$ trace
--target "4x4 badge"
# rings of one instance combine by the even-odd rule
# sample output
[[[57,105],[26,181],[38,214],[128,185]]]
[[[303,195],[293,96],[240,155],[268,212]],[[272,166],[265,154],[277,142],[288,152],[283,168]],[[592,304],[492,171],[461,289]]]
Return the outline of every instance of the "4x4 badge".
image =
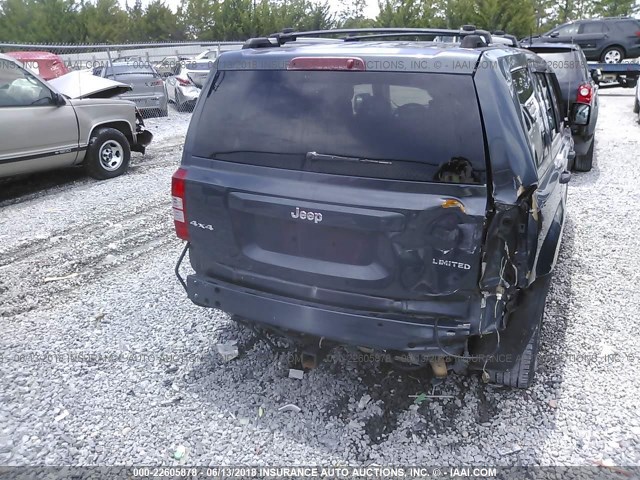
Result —
[[[192,225],[199,228],[208,230],[212,231],[214,230],[212,225],[208,224],[206,225],[195,221],[195,220],[190,222],[190,225]]]

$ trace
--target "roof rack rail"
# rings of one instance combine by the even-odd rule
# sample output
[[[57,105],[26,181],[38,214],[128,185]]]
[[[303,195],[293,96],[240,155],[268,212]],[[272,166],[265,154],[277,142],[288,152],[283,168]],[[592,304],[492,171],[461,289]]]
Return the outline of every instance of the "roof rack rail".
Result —
[[[257,37],[255,38],[250,38],[243,44],[242,49],[259,48],[267,48],[276,47],[280,44],[275,43],[266,37]]]
[[[378,27],[367,28],[337,29],[302,31],[295,31],[290,28],[284,29],[283,31],[270,35],[269,39],[275,39],[277,43],[267,45],[264,41],[264,37],[257,39],[249,39],[243,48],[261,48],[270,46],[277,47],[289,42],[295,41],[299,38],[310,37],[319,37],[327,35],[344,35],[343,41],[355,41],[376,38],[382,38],[414,36],[449,36],[462,37],[473,34],[482,36],[487,44],[491,44],[491,35],[488,31],[476,29],[475,25],[465,25],[460,30],[447,29],[423,28],[412,28],[400,27],[396,28]]]
[[[491,32],[493,37],[498,37],[502,38],[511,42],[511,46],[519,48],[520,44],[516,36],[506,33],[502,30],[496,30],[492,32]]]

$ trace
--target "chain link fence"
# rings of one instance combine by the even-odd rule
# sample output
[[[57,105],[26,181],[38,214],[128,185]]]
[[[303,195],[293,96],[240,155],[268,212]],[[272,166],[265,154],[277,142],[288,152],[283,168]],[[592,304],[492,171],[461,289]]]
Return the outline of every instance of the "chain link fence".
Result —
[[[162,43],[112,44],[38,44],[0,43],[0,53],[15,52],[47,52],[60,56],[68,70],[87,70],[106,65],[110,62],[123,61],[130,61],[156,65],[166,59],[170,61],[178,61],[179,59],[192,58],[205,53],[208,59],[215,59],[220,53],[230,50],[236,50],[242,48],[242,42],[177,42],[175,43]]]

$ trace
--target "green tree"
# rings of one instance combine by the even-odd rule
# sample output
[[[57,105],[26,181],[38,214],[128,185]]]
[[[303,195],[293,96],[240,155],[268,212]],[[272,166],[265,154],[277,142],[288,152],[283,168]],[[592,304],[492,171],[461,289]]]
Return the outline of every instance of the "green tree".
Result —
[[[81,25],[79,21],[78,6],[74,0],[5,0],[0,5],[0,38],[10,41],[20,42],[51,43],[63,43],[75,41],[77,37],[81,35]]]
[[[428,25],[428,21],[425,17],[422,3],[418,0],[379,0],[379,13],[376,19],[376,25],[382,27],[422,27]]]
[[[186,33],[190,39],[207,40],[217,40],[215,28],[216,24],[216,16],[218,15],[220,6],[218,0],[186,0],[183,9],[183,22],[185,26]]]
[[[593,15],[601,17],[624,16],[629,16],[636,13],[640,10],[640,5],[634,0],[596,0],[593,5]]]
[[[466,24],[473,24],[476,20],[476,2],[473,0],[444,0],[440,2],[437,17],[439,20],[438,25],[446,28],[457,29]]]
[[[96,3],[85,3],[80,13],[80,17],[84,28],[84,37],[80,41],[88,43],[120,43],[128,41],[129,20],[126,12],[120,8],[117,0],[96,0]]]
[[[535,27],[535,15],[533,5],[529,0],[478,0],[476,7],[475,23],[477,27],[492,31],[497,30],[502,30],[518,37],[521,37],[531,33]]]
[[[137,34],[137,39],[150,42],[157,41],[180,41],[186,39],[186,35],[178,16],[167,7],[162,0],[153,0],[146,8],[141,19],[139,20],[138,29],[130,35],[130,39],[133,40],[133,34]]]
[[[337,26],[340,28],[356,28],[373,27],[375,23],[374,19],[367,18],[365,14],[365,9],[367,5],[367,0],[341,0],[340,5],[341,5],[337,20]]]
[[[215,35],[218,39],[227,41],[236,40],[243,40],[250,36],[253,29],[251,24],[252,0],[225,0],[221,3],[215,24]]]

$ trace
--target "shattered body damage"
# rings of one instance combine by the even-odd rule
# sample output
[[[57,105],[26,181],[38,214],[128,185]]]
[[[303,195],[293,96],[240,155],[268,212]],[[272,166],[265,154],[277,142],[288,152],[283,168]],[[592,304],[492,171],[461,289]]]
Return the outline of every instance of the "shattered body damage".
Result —
[[[520,108],[513,109],[509,101],[519,104],[515,91],[508,91],[511,80],[511,71],[524,65],[525,59],[523,54],[523,65],[513,61],[515,57],[495,58],[494,68],[502,73],[507,80],[503,94],[496,94],[496,85],[483,92],[485,72],[478,70],[476,77],[481,104],[495,101],[495,108],[483,105],[483,112],[492,167],[492,189],[487,220],[479,288],[482,294],[481,315],[476,329],[472,329],[473,336],[469,342],[469,351],[472,358],[471,367],[479,369],[492,368],[504,371],[514,364],[539,325],[539,316],[542,312],[550,275],[557,256],[564,219],[564,197],[567,188],[555,188],[555,199],[560,203],[555,211],[547,211],[556,206],[552,201],[543,206],[546,186],[540,184],[533,152],[522,135],[523,120],[516,115]],[[569,132],[565,131],[563,141],[568,146],[559,151],[559,158],[573,147]],[[549,188],[557,187],[557,177]],[[493,52],[487,52],[487,56],[490,60]],[[563,169],[556,161],[554,167]]]
[[[531,277],[530,262],[537,249],[537,238],[539,231],[539,213],[532,208],[535,200],[532,194],[536,186],[525,189],[516,205],[496,204],[488,224],[486,239],[482,262],[482,274],[479,284],[483,296],[482,305],[482,316],[477,334],[490,333],[506,327],[505,318],[507,313],[513,310],[519,290],[528,286]]]

